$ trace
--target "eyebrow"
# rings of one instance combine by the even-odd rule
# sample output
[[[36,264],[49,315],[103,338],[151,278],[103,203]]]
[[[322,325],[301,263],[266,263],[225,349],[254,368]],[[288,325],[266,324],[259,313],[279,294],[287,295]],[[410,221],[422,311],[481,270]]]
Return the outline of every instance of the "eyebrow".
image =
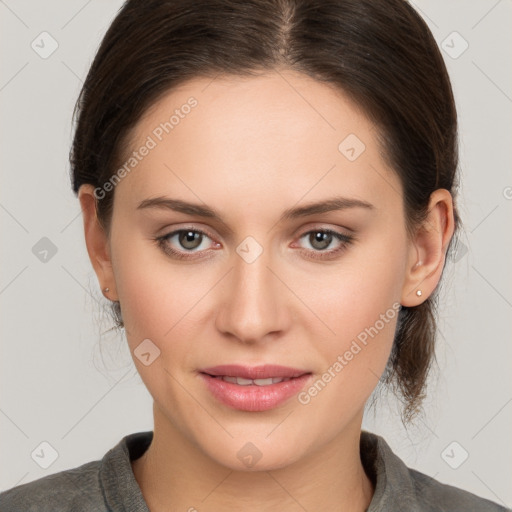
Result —
[[[280,218],[280,222],[332,211],[337,211],[355,208],[363,208],[369,210],[374,210],[375,206],[368,202],[354,198],[346,198],[338,196],[327,199],[288,209],[284,211]],[[219,214],[209,207],[201,205],[167,197],[160,196],[144,200],[138,205],[137,209],[147,209],[151,208],[162,209],[167,209],[181,213],[213,219],[227,225]]]

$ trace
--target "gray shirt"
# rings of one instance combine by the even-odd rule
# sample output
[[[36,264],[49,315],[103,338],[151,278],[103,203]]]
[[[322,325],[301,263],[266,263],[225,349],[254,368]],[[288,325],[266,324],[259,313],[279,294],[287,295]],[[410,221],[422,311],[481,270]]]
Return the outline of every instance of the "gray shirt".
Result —
[[[0,512],[65,512],[92,511],[96,512],[111,511],[150,512],[133,473],[130,461],[139,458],[151,443],[153,431],[128,434],[100,460],[90,462],[69,470],[65,470],[13,488],[0,493]],[[368,475],[374,482],[375,492],[367,512],[413,512],[418,511],[503,512],[512,510],[464,490],[441,483],[426,475],[408,467],[393,452],[381,436],[362,430],[360,445],[361,460]]]

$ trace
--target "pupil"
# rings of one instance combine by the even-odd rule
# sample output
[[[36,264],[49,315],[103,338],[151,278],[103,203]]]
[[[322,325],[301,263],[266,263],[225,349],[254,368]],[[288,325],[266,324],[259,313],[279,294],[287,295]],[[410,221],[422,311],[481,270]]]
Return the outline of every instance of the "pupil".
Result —
[[[193,231],[189,231],[183,233],[180,241],[185,248],[189,248],[190,249],[194,248],[198,246],[198,243],[194,244],[201,235],[199,233],[191,232]],[[186,245],[188,244],[192,244],[192,246]]]
[[[315,238],[315,243],[317,242],[321,242],[319,248],[317,245],[317,248],[322,249],[324,249],[329,246],[331,239],[332,235],[328,233],[317,232],[313,234]],[[314,246],[315,248],[315,244],[311,244]]]

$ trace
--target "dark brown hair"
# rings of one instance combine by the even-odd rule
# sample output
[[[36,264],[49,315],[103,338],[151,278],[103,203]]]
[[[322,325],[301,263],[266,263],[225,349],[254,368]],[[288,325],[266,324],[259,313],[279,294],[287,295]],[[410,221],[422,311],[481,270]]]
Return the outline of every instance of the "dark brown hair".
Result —
[[[75,194],[84,183],[100,187],[112,177],[129,147],[130,132],[147,109],[173,88],[190,79],[223,75],[250,76],[284,68],[291,69],[338,88],[350,97],[375,125],[383,158],[396,172],[403,187],[404,211],[409,235],[425,219],[430,195],[436,189],[443,188],[455,195],[458,160],[456,109],[449,77],[437,44],[425,22],[406,0],[129,0],[123,5],[103,39],[86,78],[75,108],[76,129],[70,154],[72,185]],[[420,409],[427,377],[435,355],[437,290],[417,307],[401,307],[392,351],[382,382],[392,386],[404,403],[402,417],[409,421]],[[115,188],[96,201],[98,218],[109,234]],[[122,326],[120,303],[115,302],[114,311],[118,326]],[[459,217],[454,204],[455,228],[459,228]]]

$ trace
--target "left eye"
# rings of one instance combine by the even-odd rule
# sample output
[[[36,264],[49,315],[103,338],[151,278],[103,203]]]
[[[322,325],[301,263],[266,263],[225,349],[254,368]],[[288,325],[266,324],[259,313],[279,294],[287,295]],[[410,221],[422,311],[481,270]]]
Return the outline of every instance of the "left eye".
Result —
[[[313,230],[306,233],[300,237],[301,239],[307,236],[307,240],[313,247],[314,251],[322,251],[331,245],[332,240],[337,240],[340,242],[349,242],[352,237],[330,230],[326,230],[316,229],[318,230]],[[332,252],[330,251],[324,251],[327,252]]]
[[[195,258],[192,254],[206,251],[207,247],[200,249],[204,239],[212,239],[209,235],[201,230],[193,229],[181,229],[154,239],[165,253],[174,258],[178,259]],[[307,232],[300,236],[299,240],[308,237],[308,241],[313,248],[303,250],[311,258],[320,258],[332,255],[342,250],[353,241],[354,236],[341,233],[331,230],[319,229],[315,229]],[[173,248],[171,242],[172,238],[177,238],[177,241],[183,250]],[[336,239],[339,243],[339,247],[331,250],[325,250]],[[217,243],[217,248],[221,245]]]
[[[170,242],[173,238],[177,238],[177,240],[181,247],[189,252],[200,252],[195,250],[201,246],[201,244],[204,238],[209,238],[207,234],[203,232],[198,230],[186,229],[181,229],[168,234],[160,238],[163,242]]]
[[[339,258],[349,246],[352,243],[356,240],[355,235],[350,234],[350,235],[327,229],[313,229],[303,234],[300,238],[309,237],[307,239],[313,248],[312,250],[308,250],[308,249],[301,251],[305,257],[314,260],[330,260]],[[330,250],[325,250],[325,248],[329,246],[333,240],[337,240],[339,242],[338,247]]]

